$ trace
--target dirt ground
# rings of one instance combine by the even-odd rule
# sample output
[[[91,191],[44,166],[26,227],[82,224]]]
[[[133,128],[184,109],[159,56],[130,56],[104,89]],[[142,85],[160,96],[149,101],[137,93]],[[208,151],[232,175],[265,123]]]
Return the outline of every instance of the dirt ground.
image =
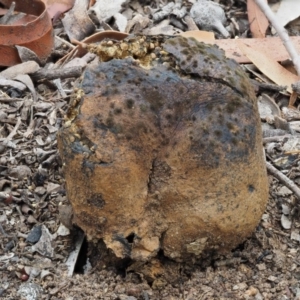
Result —
[[[61,80],[68,97],[63,97],[50,81],[34,83],[39,101],[34,102],[29,92],[21,93],[13,89],[0,89],[0,268],[0,299],[49,299],[54,300],[105,299],[126,300],[145,299],[183,299],[187,300],[206,299],[300,299],[300,221],[299,200],[296,195],[274,177],[269,174],[269,201],[261,221],[252,236],[226,256],[197,261],[192,269],[178,264],[176,279],[170,283],[157,281],[152,282],[143,274],[129,270],[127,261],[120,262],[118,268],[106,267],[105,262],[105,250],[100,242],[88,242],[84,240],[73,276],[67,276],[71,269],[65,264],[82,234],[79,228],[73,227],[70,231],[67,226],[68,204],[61,161],[57,149],[56,135],[63,122],[77,78]],[[265,139],[264,145],[267,159],[296,184],[300,185],[299,157],[300,141],[297,131],[283,133],[285,137],[270,133],[275,128],[262,121]],[[240,25],[240,31],[233,34],[250,38],[246,16],[246,1],[221,1],[227,15],[236,20]],[[270,89],[263,91],[274,99],[280,109],[288,104],[289,97],[274,90]],[[63,38],[67,38],[58,19],[55,25],[56,32]],[[299,35],[298,26],[295,22],[290,31]],[[167,266],[173,263],[161,258]],[[192,3],[182,2],[189,9]],[[253,79],[257,79],[254,74],[248,74]]]

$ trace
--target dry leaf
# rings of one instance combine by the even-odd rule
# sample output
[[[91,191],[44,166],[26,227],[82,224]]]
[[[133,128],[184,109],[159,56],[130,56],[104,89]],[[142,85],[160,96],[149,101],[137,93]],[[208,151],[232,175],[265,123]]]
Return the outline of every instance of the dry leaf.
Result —
[[[28,61],[8,68],[1,72],[0,71],[0,76],[5,78],[8,79],[12,79],[16,77],[17,75],[26,74],[31,74],[35,72],[40,69],[39,65],[36,62],[32,61]]]
[[[0,66],[11,66],[20,63],[21,61],[15,46],[18,45],[26,47],[33,51],[38,56],[41,61],[44,61],[51,53],[54,43],[52,24],[48,14],[44,3],[39,0],[34,0],[30,1],[16,1],[16,11],[24,13],[30,18],[22,18],[22,24],[4,25],[0,25]],[[9,7],[12,2],[11,0],[0,0],[3,5]]]
[[[299,77],[295,75],[288,71],[273,59],[270,57],[269,53],[265,52],[260,52],[259,50],[255,49],[247,44],[240,41],[239,46],[241,50],[256,66],[260,71],[274,82],[279,85],[287,86],[287,89],[291,94],[292,90],[291,85],[300,79]]]
[[[61,14],[67,11],[73,7],[75,0],[41,0],[46,4],[47,10],[48,12],[51,18],[52,18]]]
[[[102,21],[107,21],[113,16],[117,13],[121,11],[122,7],[122,5],[127,1],[125,0],[117,0],[113,1],[109,0],[97,0],[93,7],[91,7],[90,11],[93,11],[97,17],[100,23]]]
[[[292,224],[292,223],[288,217],[282,214],[281,219],[281,224],[284,229],[290,229]]]
[[[194,30],[192,31],[188,31],[178,34],[184,37],[192,37],[196,39],[197,40],[204,41],[209,40],[214,41],[215,39],[214,33],[212,32],[198,30]]]
[[[265,36],[266,31],[269,25],[269,22],[265,15],[258,6],[255,1],[256,0],[248,0],[247,3],[248,21],[249,19],[251,33],[254,38],[264,38]],[[267,2],[267,0],[263,1]]]
[[[203,42],[211,44],[215,44],[225,51],[226,58],[227,57],[235,60],[239,63],[252,63],[247,56],[246,57],[240,49],[239,46],[240,41],[244,42],[259,51],[264,53],[268,52],[268,56],[277,61],[282,61],[286,60],[290,58],[288,53],[285,48],[282,42],[279,37],[274,37],[258,39],[221,39],[215,40],[208,34],[204,31],[199,31],[199,35],[196,31],[186,31],[186,32],[179,34],[186,37],[193,37],[197,40]],[[297,51],[300,52],[300,37],[296,36],[294,37],[290,37]]]
[[[280,22],[282,26],[284,26],[290,22],[296,19],[300,16],[300,1],[298,0],[281,0],[280,5],[276,14],[276,19],[277,17],[278,22]]]
[[[89,17],[87,11],[88,4],[88,0],[76,0],[74,5],[72,9],[66,14],[62,20],[65,30],[70,40],[75,39],[81,41],[86,37],[91,35],[95,30],[95,26]]]
[[[276,103],[273,98],[272,98],[266,94],[262,94],[258,99],[258,107],[261,120],[272,120],[274,123],[274,116],[276,116],[280,117],[281,113],[279,106]]]

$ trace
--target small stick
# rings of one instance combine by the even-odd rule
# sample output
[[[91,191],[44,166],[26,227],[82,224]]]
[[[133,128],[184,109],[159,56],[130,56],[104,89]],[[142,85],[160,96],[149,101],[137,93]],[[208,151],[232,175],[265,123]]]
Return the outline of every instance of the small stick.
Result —
[[[8,237],[8,235],[3,228],[1,224],[0,225],[0,232],[3,236]]]
[[[16,3],[14,2],[12,2],[11,5],[6,13],[0,20],[0,24],[8,25],[8,23],[9,19],[13,16],[15,8]]]
[[[192,17],[188,15],[187,14],[184,18],[184,20],[186,23],[188,27],[188,30],[199,30],[199,29],[196,24]]]
[[[21,124],[21,119],[22,118],[18,117],[17,122],[14,128],[6,138],[5,140],[8,141],[12,140],[12,139],[16,134],[18,129]],[[2,142],[5,143],[5,142],[6,141]]]
[[[69,42],[63,39],[56,35],[55,34],[55,38],[61,42],[69,47],[69,48],[73,49],[77,46],[75,46]]]
[[[274,142],[284,142],[288,140],[290,138],[295,136],[293,135],[283,135],[281,136],[277,136],[267,137],[263,138],[263,144]]]
[[[263,0],[255,0],[256,4],[257,4],[268,19],[277,32],[282,41],[290,56],[293,62],[293,63],[298,75],[300,75],[300,57],[297,52],[293,44],[290,39],[288,34],[286,30],[278,21],[272,10],[270,8],[268,4]]]
[[[279,86],[275,84],[266,83],[260,82],[256,80],[252,79],[250,79],[251,83],[256,87],[257,87],[259,91],[266,90],[266,89],[269,90],[278,92],[286,90],[287,86]]]
[[[31,74],[30,75],[34,81],[37,81],[45,79],[52,80],[57,78],[66,79],[64,78],[78,77],[82,75],[82,67],[76,66],[72,67],[66,68],[50,69],[48,70],[42,69],[41,69]]]
[[[9,103],[17,101],[24,101],[24,99],[16,98],[1,98],[0,96],[0,102],[3,103]]]
[[[292,191],[293,191],[297,198],[300,200],[300,188],[291,180],[285,175],[273,166],[271,163],[267,162],[266,163],[267,169],[270,174],[276,178],[287,187]]]

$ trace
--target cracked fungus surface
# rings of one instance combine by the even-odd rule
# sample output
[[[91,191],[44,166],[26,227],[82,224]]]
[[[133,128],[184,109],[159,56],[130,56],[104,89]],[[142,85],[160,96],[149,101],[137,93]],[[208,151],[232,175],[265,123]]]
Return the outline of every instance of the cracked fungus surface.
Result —
[[[86,68],[81,87],[85,96],[79,95],[69,113],[69,119],[59,136],[59,148],[64,162],[68,197],[74,209],[74,221],[92,238],[102,238],[118,257],[129,257],[136,260],[144,260],[155,256],[160,249],[169,257],[178,261],[192,256],[197,257],[213,252],[224,252],[234,247],[252,233],[264,210],[268,194],[267,180],[264,164],[260,128],[255,96],[246,75],[234,61],[226,59],[222,51],[194,40],[180,37],[165,40],[161,38],[143,39],[141,43],[145,50],[141,56],[135,55],[137,60],[124,54],[119,55],[121,59],[109,59],[105,55],[105,61]],[[124,46],[128,41],[112,43],[116,48],[131,49]],[[155,45],[147,48],[146,43]]]

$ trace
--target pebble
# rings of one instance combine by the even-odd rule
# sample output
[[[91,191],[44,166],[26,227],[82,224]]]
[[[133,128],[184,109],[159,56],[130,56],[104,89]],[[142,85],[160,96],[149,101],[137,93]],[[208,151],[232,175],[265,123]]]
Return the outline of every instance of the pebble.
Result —
[[[42,232],[41,226],[36,226],[34,227],[33,227],[31,231],[29,233],[26,239],[26,242],[29,242],[34,244],[34,243],[38,242],[41,236]]]
[[[244,282],[240,282],[242,283],[238,283],[237,285],[234,285],[232,289],[235,290],[243,290],[247,288],[248,287],[246,283]]]
[[[266,270],[266,266],[263,262],[262,264],[257,264],[257,267],[259,271],[261,271]]]
[[[44,195],[46,193],[46,189],[44,187],[40,186],[39,186],[35,188],[35,193],[40,196]]]
[[[276,281],[277,281],[277,277],[271,275],[271,276],[268,277],[268,280],[273,282]]]
[[[285,186],[282,186],[277,192],[276,194],[280,196],[282,196],[291,195],[293,192]]]
[[[259,293],[255,295],[255,300],[263,300],[264,299],[262,295]]]
[[[133,296],[121,295],[119,295],[119,299],[122,300],[137,300],[137,298]]]
[[[258,289],[252,286],[250,286],[248,290],[245,292],[245,296],[254,296],[258,293]]]

